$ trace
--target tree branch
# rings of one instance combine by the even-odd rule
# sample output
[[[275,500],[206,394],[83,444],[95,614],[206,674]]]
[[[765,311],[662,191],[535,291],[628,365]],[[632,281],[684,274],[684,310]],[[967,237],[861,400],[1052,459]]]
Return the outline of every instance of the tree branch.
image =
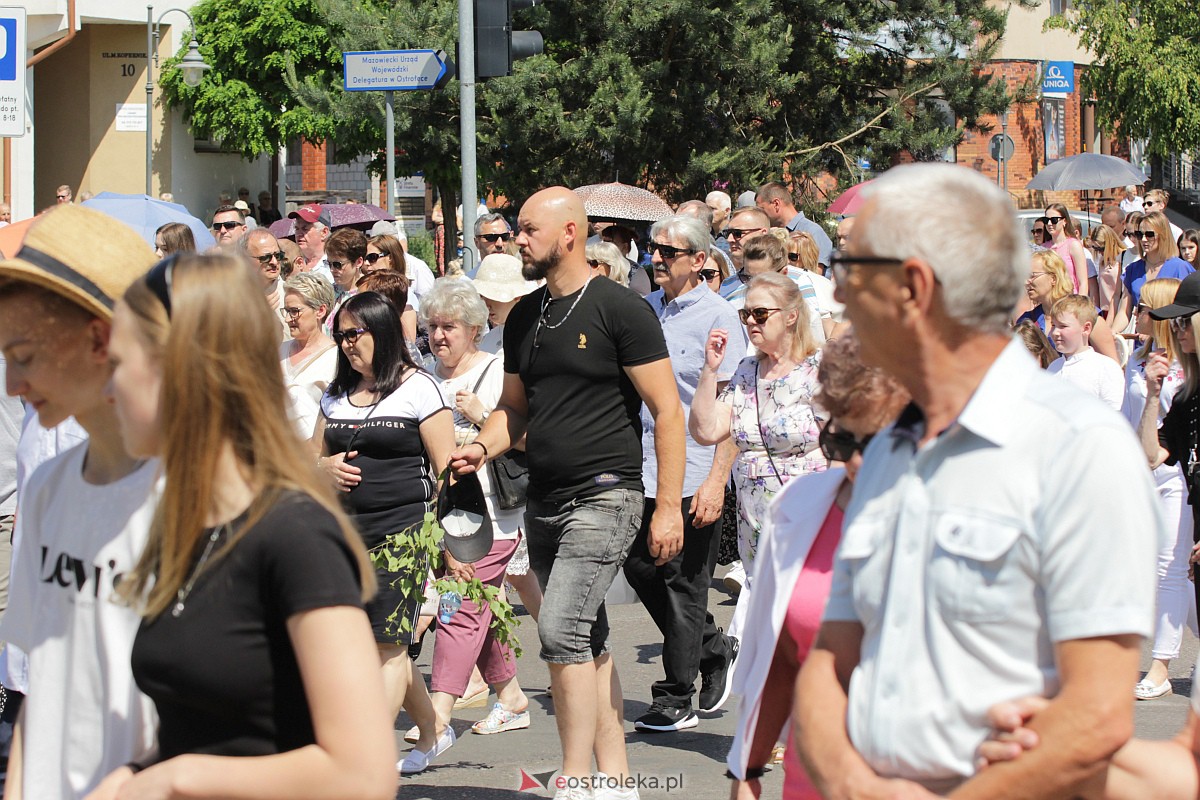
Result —
[[[781,153],[782,157],[787,158],[807,155],[829,149],[834,149],[849,163],[848,157],[840,146],[854,138],[870,130],[877,128],[877,123],[893,110],[914,98],[930,91],[938,86],[938,82],[934,82],[900,96],[895,103],[890,105],[858,129],[832,142],[827,142],[820,145]]]

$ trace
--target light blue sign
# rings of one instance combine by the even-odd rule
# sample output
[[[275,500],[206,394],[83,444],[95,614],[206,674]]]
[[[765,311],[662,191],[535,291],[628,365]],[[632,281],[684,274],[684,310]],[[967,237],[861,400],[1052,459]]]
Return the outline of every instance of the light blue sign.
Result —
[[[444,52],[431,50],[396,50],[392,51],[343,52],[344,72],[344,90],[349,91],[423,90],[436,88],[447,75],[447,65]]]
[[[1073,93],[1075,89],[1074,68],[1074,61],[1051,61],[1046,63],[1046,67],[1043,79],[1042,92]]]

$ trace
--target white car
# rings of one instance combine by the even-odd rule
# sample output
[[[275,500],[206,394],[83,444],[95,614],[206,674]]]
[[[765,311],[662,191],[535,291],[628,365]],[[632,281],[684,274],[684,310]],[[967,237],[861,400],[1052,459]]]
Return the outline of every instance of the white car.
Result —
[[[1081,239],[1086,239],[1093,227],[1103,224],[1099,214],[1069,209],[1068,213],[1079,229]],[[1028,236],[1032,237],[1033,224],[1036,219],[1045,216],[1044,209],[1021,209],[1017,211],[1017,216]]]

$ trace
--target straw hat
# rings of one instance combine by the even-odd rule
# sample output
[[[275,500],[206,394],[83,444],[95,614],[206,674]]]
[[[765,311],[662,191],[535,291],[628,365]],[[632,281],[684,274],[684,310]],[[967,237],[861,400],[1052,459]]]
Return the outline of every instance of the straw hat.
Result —
[[[493,253],[482,260],[473,280],[476,289],[482,297],[498,302],[506,303],[528,294],[538,288],[538,283],[524,279],[521,273],[522,264],[518,258],[507,254]]]
[[[115,304],[132,282],[146,273],[157,259],[145,240],[125,224],[103,213],[78,205],[62,205],[44,214],[32,225],[15,257],[0,261],[0,279],[13,279],[35,284],[63,296],[101,318],[110,319]]]

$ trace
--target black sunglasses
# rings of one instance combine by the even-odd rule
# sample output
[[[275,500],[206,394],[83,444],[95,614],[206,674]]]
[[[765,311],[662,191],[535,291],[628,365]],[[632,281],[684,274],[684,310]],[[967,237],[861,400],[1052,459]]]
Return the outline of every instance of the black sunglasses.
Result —
[[[1140,236],[1137,238],[1152,239],[1157,239],[1157,233],[1153,231],[1143,231],[1145,232],[1140,232]]]
[[[1144,238],[1144,234],[1140,231],[1132,231],[1127,234],[1130,239],[1140,240]]]
[[[743,308],[738,310],[738,314],[742,324],[748,325],[752,317],[755,323],[762,325],[766,323],[772,313],[783,310],[780,308],[773,308],[759,307],[750,309]]]
[[[674,247],[670,245],[653,242],[648,245],[649,252],[652,253],[656,251],[660,253],[663,259],[673,259],[682,254],[694,255],[696,251],[692,249]]]
[[[375,264],[380,258],[390,258],[390,254],[379,252],[365,254],[365,259],[368,264]]]
[[[716,279],[720,276],[720,271],[716,269],[702,269],[699,274],[704,281],[710,281]]]
[[[1038,219],[1047,225],[1056,225],[1062,222],[1067,218],[1063,217],[1044,217]]]
[[[832,425],[826,425],[820,432],[818,438],[818,444],[826,458],[831,461],[848,462],[856,453],[863,452],[875,435],[869,434],[860,440],[847,431],[835,430]]]
[[[212,225],[212,230],[219,231],[223,229],[228,231],[240,227],[243,223],[232,221],[227,221],[223,222],[214,222]]]
[[[495,233],[481,234],[477,237],[489,243],[494,243],[498,241],[508,242],[512,236],[512,232],[506,232],[502,233]]]
[[[263,266],[267,266],[273,259],[276,260],[281,264],[286,260],[286,253],[282,251],[278,251],[253,257]]]
[[[800,253],[788,253],[788,260],[791,262],[796,263],[800,261]]]
[[[342,331],[335,331],[331,336],[339,345],[343,343],[355,344],[362,335],[371,333],[368,328],[355,328]]]
[[[351,262],[348,261],[339,261],[329,260],[328,265],[331,270],[340,270]]]
[[[727,238],[734,239],[740,239],[749,235],[765,231],[764,228],[741,229],[735,228],[727,228],[725,231]]]

